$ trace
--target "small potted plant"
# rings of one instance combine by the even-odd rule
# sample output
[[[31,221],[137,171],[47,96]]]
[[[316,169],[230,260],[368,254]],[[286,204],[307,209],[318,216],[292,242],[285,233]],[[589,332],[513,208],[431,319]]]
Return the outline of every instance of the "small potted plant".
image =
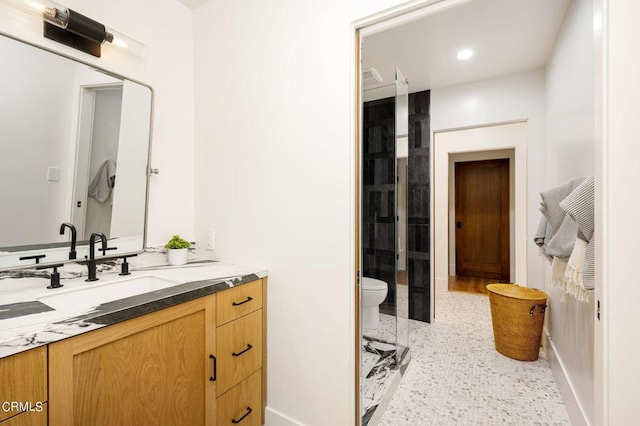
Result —
[[[174,265],[181,265],[187,263],[187,251],[190,246],[189,242],[183,239],[178,235],[174,235],[164,246],[168,252],[168,258],[169,264]]]

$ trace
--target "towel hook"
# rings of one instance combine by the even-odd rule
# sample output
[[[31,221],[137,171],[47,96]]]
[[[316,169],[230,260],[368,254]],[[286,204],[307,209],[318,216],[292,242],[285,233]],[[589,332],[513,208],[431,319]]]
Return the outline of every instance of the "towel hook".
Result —
[[[161,171],[157,168],[150,168],[149,171],[152,174],[156,174],[157,176],[160,172]]]

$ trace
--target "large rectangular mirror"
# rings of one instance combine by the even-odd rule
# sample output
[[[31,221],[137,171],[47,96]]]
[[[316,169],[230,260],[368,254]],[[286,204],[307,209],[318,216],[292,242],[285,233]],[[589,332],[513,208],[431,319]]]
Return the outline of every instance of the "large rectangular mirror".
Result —
[[[88,241],[92,233],[102,233],[108,237],[110,250],[104,254],[98,250],[95,256],[119,256],[139,252],[144,248],[153,92],[150,87],[0,34],[0,52],[4,64],[0,72],[0,198],[0,270],[34,266],[39,255],[39,265],[69,261],[71,236],[70,228],[61,229],[61,223],[72,223],[77,231],[77,260],[83,260],[88,253]]]

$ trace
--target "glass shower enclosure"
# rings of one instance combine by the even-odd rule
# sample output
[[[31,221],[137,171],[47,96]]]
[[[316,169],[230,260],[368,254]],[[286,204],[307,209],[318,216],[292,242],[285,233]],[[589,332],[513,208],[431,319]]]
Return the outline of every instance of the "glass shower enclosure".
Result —
[[[408,270],[407,249],[408,245],[407,200],[408,193],[407,174],[409,146],[409,85],[400,69],[396,66],[394,88],[394,96],[384,96],[363,103],[361,154],[361,256],[360,260],[361,282],[361,334],[362,338],[361,367],[361,392],[362,424],[366,425],[372,418],[378,405],[388,396],[384,394],[389,387],[384,383],[397,379],[403,361],[408,361],[409,344],[408,321]],[[372,322],[370,309],[366,312],[372,293],[380,294],[380,288],[386,288],[387,293],[379,308],[379,318]]]

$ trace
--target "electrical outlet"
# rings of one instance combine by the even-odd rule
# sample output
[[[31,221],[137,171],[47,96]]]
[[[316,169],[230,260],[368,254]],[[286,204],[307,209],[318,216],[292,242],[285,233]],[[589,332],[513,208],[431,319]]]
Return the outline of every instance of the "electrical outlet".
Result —
[[[214,231],[212,230],[206,230],[206,236],[205,249],[208,250],[214,250]]]

